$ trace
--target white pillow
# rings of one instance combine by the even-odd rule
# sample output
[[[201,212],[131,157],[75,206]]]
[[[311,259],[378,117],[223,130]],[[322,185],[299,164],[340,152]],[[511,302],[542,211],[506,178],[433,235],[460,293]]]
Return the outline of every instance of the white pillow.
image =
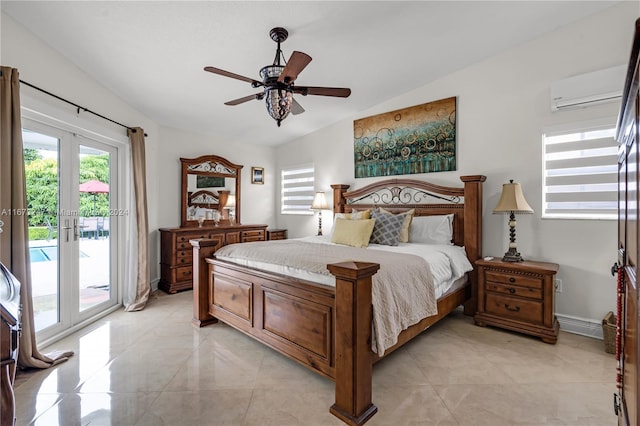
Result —
[[[410,242],[421,243],[436,244],[451,245],[453,236],[453,214],[448,215],[414,216],[411,223],[410,234]]]

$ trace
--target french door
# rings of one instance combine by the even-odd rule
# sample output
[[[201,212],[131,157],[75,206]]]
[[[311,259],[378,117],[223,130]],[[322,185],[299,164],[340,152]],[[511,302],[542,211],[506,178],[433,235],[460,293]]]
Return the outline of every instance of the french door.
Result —
[[[117,207],[118,171],[118,147],[27,119],[23,121],[23,136],[25,155],[25,169],[30,239],[29,243],[35,328],[39,340],[53,337],[116,305],[118,301],[117,270],[117,256],[118,220],[125,212]]]

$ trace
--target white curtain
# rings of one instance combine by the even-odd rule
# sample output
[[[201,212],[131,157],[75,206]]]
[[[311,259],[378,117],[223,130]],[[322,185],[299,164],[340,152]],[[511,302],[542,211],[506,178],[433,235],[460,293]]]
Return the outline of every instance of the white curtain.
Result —
[[[133,187],[130,192],[131,196],[130,202],[131,210],[129,217],[129,227],[125,268],[124,303],[126,311],[136,311],[144,309],[150,295],[150,280],[148,248],[148,228],[146,182],[145,146],[144,131],[139,127],[128,130],[131,149],[131,164],[132,176],[131,183]]]

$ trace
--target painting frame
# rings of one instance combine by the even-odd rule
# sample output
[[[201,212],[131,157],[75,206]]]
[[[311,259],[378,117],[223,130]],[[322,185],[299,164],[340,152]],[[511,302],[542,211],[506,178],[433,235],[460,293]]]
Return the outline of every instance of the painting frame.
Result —
[[[254,184],[259,184],[263,185],[264,183],[264,168],[262,167],[251,167],[251,183]]]
[[[453,171],[457,170],[457,97],[450,97],[354,120],[354,178],[362,178]]]

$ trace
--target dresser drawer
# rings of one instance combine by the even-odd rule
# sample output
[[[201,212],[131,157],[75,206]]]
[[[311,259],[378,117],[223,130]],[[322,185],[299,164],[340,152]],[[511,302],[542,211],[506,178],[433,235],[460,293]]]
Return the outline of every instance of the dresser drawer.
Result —
[[[507,285],[488,282],[486,286],[487,291],[529,298],[539,300],[543,300],[543,294],[542,289],[529,287],[522,287],[514,285]]]
[[[191,264],[183,266],[172,267],[166,264],[161,264],[161,275],[164,281],[168,283],[173,283],[185,281],[190,281],[193,276],[193,269]]]
[[[174,281],[172,282],[175,282],[191,280],[193,275],[193,269],[191,265],[187,265],[189,266],[175,268],[173,269]]]
[[[543,303],[531,300],[513,297],[504,296],[492,293],[486,293],[486,305],[485,309],[487,313],[494,314],[501,316],[513,318],[527,322],[543,323]]]
[[[265,234],[264,230],[249,230],[247,231],[242,231],[242,242],[263,241],[265,240]]]
[[[518,286],[542,289],[543,285],[543,280],[539,277],[526,276],[513,273],[496,271],[492,270],[487,270],[485,274],[485,278],[487,282],[518,285]]]

